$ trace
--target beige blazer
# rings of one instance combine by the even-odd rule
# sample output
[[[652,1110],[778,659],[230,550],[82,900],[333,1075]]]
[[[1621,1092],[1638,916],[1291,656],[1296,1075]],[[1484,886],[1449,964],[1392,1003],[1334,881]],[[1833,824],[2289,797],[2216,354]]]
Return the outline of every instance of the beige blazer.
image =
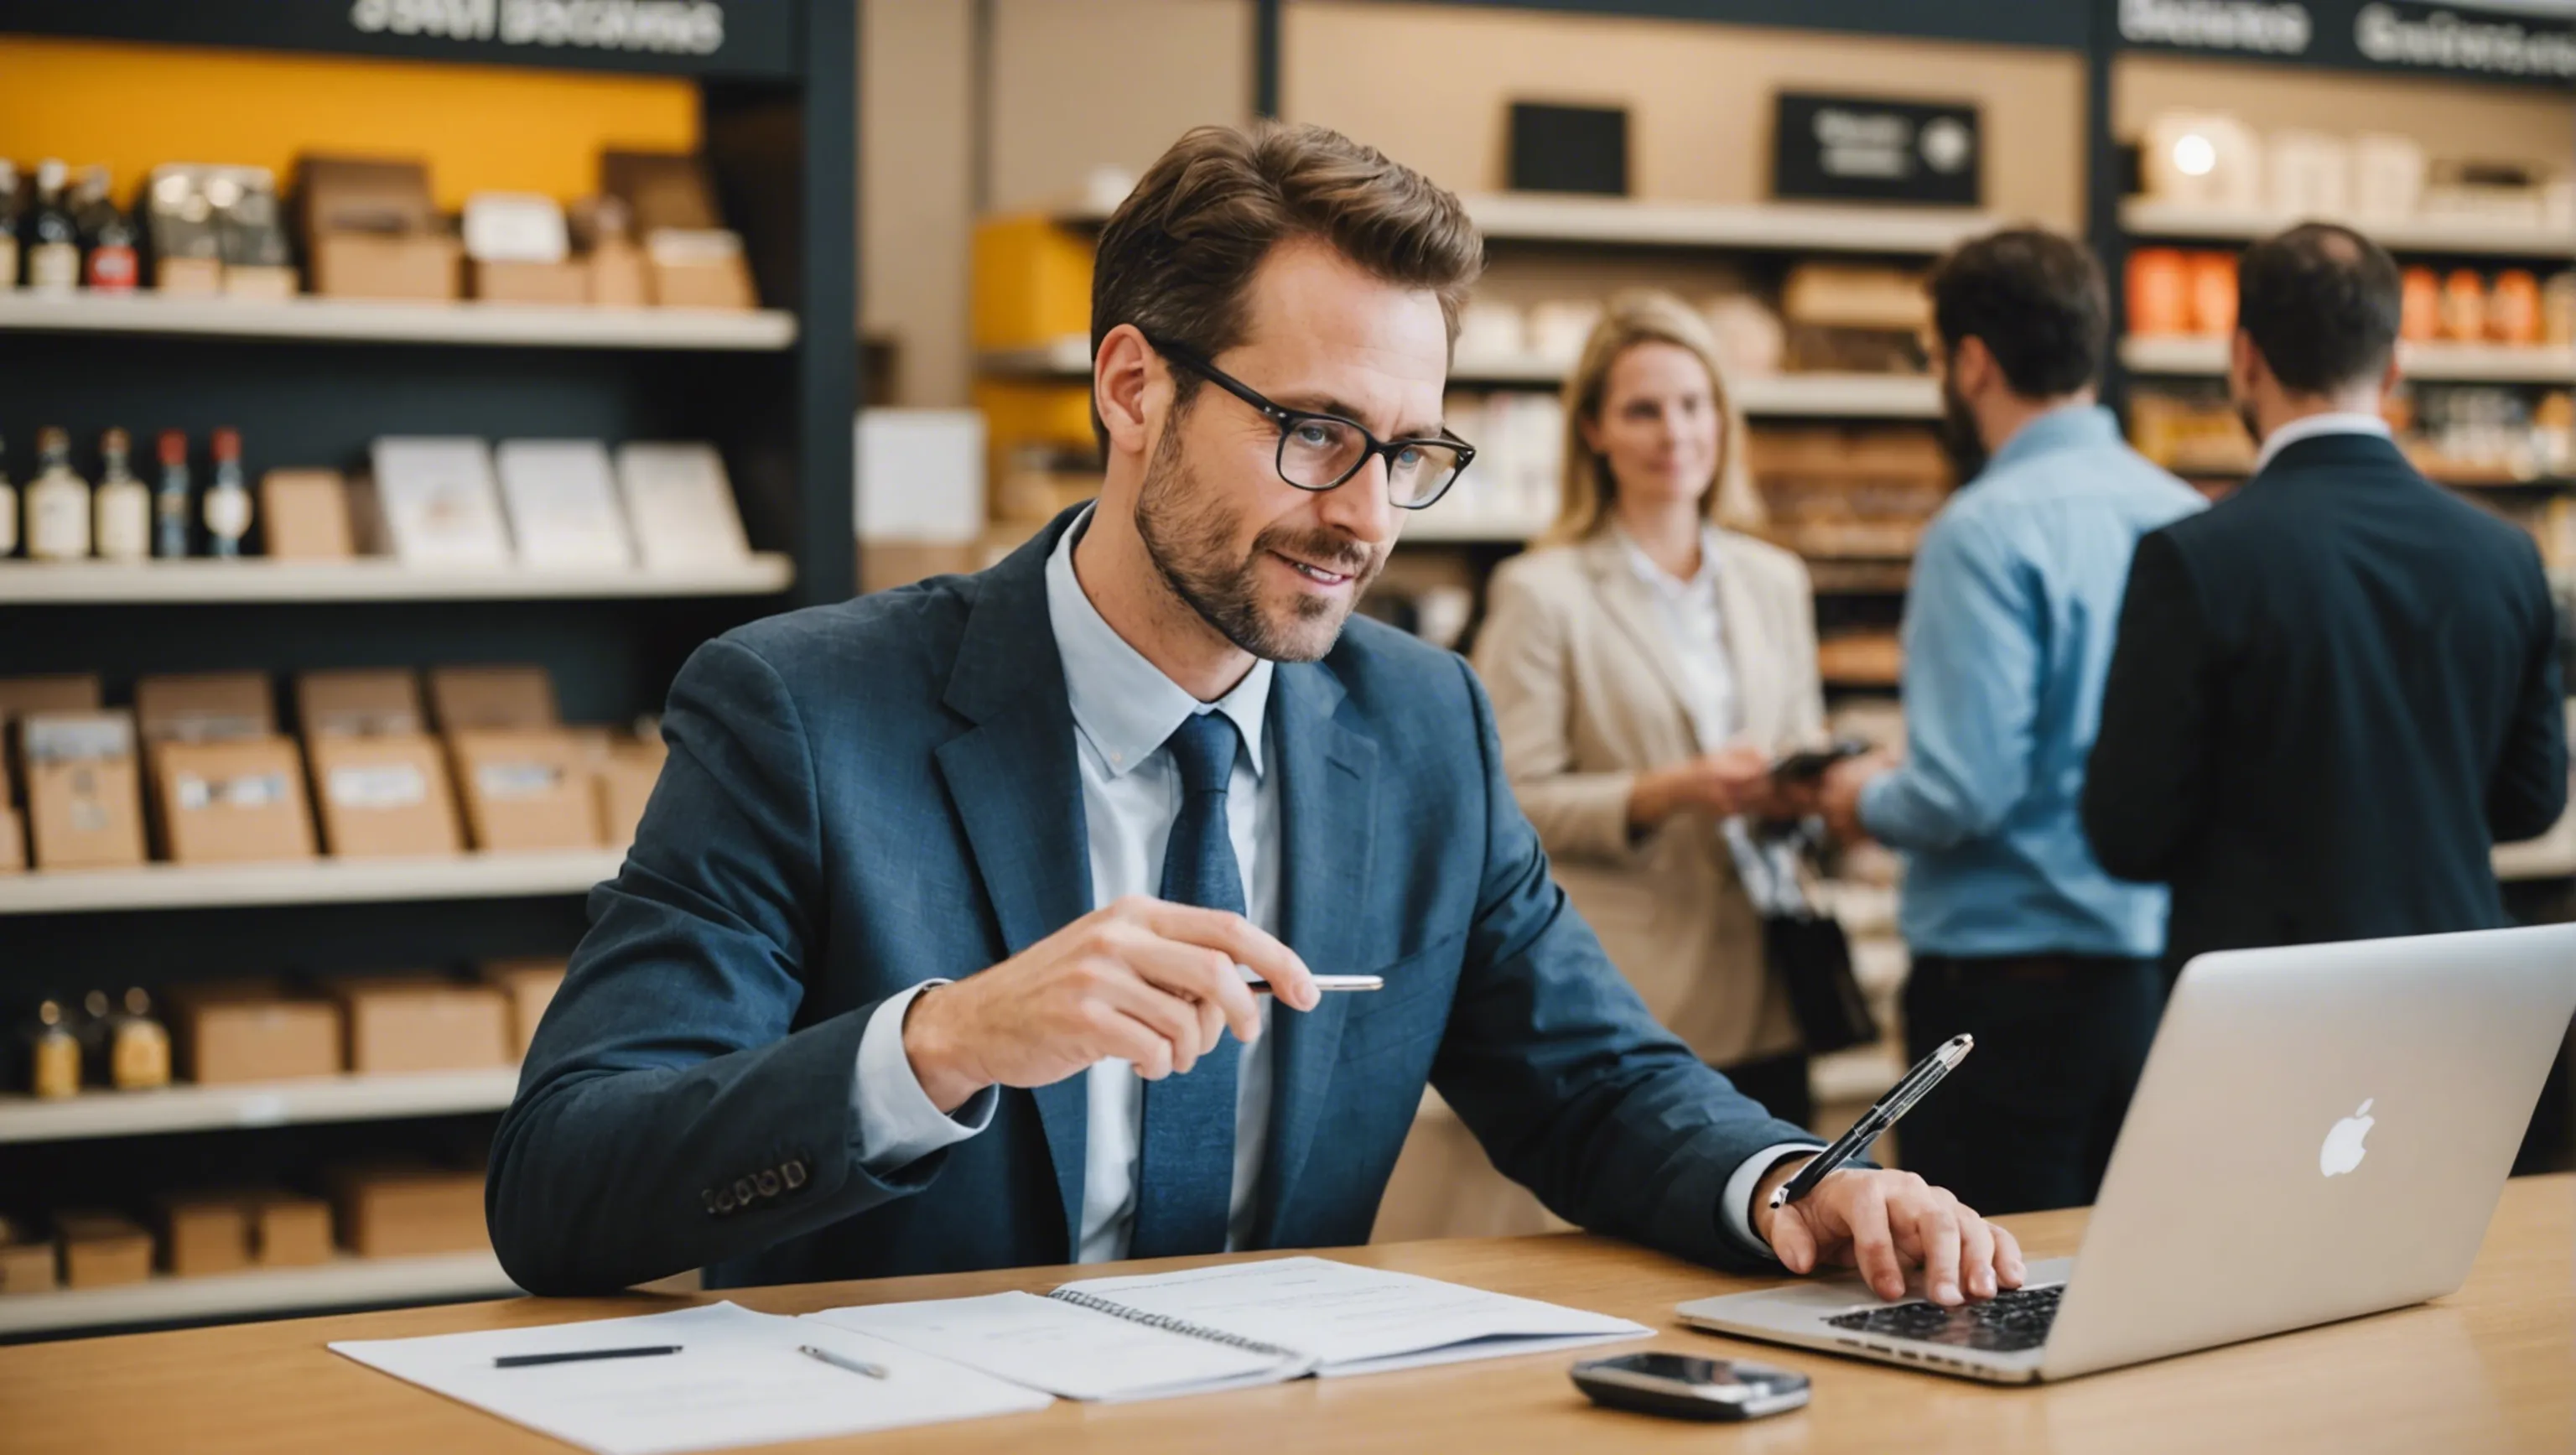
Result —
[[[1495,574],[1473,660],[1495,705],[1506,770],[1553,863],[1556,878],[1654,1014],[1705,1060],[1722,1066],[1792,1051],[1799,1042],[1784,991],[1765,969],[1759,921],[1715,820],[1700,811],[1679,812],[1650,834],[1632,842],[1626,804],[1637,773],[1696,757],[1699,746],[1681,693],[1678,659],[1650,587],[1636,576],[1617,537],[1606,533],[1580,545],[1539,549],[1505,562]],[[1810,579],[1796,556],[1740,534],[1718,532],[1717,584],[1745,740],[1772,753],[1821,742],[1824,722]]]

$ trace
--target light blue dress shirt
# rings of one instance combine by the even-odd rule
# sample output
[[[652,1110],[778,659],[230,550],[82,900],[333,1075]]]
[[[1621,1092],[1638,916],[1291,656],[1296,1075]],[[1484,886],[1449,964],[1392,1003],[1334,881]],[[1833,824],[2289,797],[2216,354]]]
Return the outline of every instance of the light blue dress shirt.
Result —
[[[1906,763],[1865,787],[1858,812],[1870,834],[1909,856],[1899,922],[1915,954],[1990,957],[2048,953],[2153,958],[2164,950],[2167,891],[2111,879],[2094,858],[2079,823],[2083,775],[2094,742],[2131,559],[2139,537],[2206,506],[2197,492],[2127,448],[2108,409],[2072,405],[2031,420],[1937,515],[1918,550],[1905,614],[1903,697],[1908,742]]]
[[[1236,724],[1242,742],[1228,790],[1229,833],[1245,878],[1247,918],[1274,936],[1280,932],[1280,792],[1264,733],[1274,664],[1262,659],[1223,699],[1201,704],[1119,636],[1087,597],[1073,568],[1072,553],[1090,519],[1088,513],[1065,533],[1046,565],[1048,604],[1075,727],[1094,907],[1158,890],[1166,842],[1182,801],[1179,773],[1163,743],[1188,715],[1222,711]],[[998,1092],[987,1087],[952,1114],[942,1114],[922,1089],[902,1045],[902,1023],[912,1000],[934,980],[885,1000],[862,1035],[852,1092],[861,1164],[880,1177],[985,1129]],[[1125,1060],[1106,1060],[1086,1071],[1087,1122],[1082,1221],[1076,1240],[1077,1262],[1115,1261],[1128,1255],[1136,1202],[1144,1085]],[[1228,1249],[1239,1247],[1248,1235],[1267,1132],[1274,1073],[1267,1035],[1239,1060]],[[1782,1157],[1813,1153],[1813,1145],[1781,1145],[1758,1153],[1737,1169],[1722,1200],[1724,1224],[1746,1248],[1768,1255],[1750,1226],[1751,1196],[1762,1175]],[[1275,1002],[1260,998],[1265,1031]]]

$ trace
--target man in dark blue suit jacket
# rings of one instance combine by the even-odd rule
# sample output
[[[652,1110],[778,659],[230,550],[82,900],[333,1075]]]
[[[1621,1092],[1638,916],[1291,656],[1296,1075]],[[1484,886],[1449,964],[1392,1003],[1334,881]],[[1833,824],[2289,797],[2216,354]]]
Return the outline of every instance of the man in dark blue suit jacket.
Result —
[[[753,624],[700,649],[671,689],[668,763],[622,873],[592,897],[593,926],[538,1033],[492,1154],[489,1227],[510,1274],[533,1292],[603,1291],[704,1264],[720,1283],[814,1280],[1364,1241],[1426,1083],[1437,1086],[1503,1170],[1572,1221],[1713,1264],[1856,1262],[1891,1297],[1914,1259],[1942,1302],[1990,1295],[2023,1274],[2012,1239],[1910,1175],[1849,1169],[1775,1215],[1765,1195],[1814,1151],[1814,1138],[1770,1118],[1655,1024],[1566,902],[1503,779],[1487,700],[1460,659],[1348,614],[1393,543],[1396,508],[1429,505],[1473,453],[1437,423],[1456,309],[1482,248],[1457,199],[1369,150],[1318,128],[1195,131],[1154,167],[1103,233],[1094,295],[1095,399],[1109,460],[1103,494],[991,570]],[[1374,994],[1321,993],[1309,971],[1383,977]]]

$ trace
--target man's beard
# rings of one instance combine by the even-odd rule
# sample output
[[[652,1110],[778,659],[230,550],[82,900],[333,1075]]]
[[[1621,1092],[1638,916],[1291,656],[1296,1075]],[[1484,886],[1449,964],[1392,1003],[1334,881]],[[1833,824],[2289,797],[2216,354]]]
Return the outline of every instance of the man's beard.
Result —
[[[1331,649],[1351,608],[1383,568],[1385,555],[1343,535],[1274,525],[1260,533],[1246,558],[1228,560],[1228,544],[1238,535],[1239,517],[1215,493],[1204,489],[1181,455],[1176,418],[1160,440],[1141,489],[1135,524],[1145,548],[1172,592],[1237,648],[1269,661],[1317,661]],[[1260,598],[1260,559],[1274,551],[1353,578],[1351,592],[1339,600],[1300,593],[1286,613],[1265,613]]]
[[[1964,485],[1985,468],[1990,456],[1968,406],[1945,374],[1941,387],[1943,411],[1937,429],[1940,448],[1955,469],[1957,482]]]

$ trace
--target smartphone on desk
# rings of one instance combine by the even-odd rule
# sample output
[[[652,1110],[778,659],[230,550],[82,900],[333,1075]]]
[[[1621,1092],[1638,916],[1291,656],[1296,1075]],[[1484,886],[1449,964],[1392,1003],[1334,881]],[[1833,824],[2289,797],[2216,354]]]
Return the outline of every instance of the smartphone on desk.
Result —
[[[1775,781],[1786,784],[1806,784],[1819,780],[1834,764],[1864,755],[1872,750],[1870,744],[1856,740],[1840,740],[1823,749],[1807,750],[1787,754],[1773,763],[1769,772]]]
[[[1578,1363],[1569,1371],[1574,1382],[1595,1404],[1670,1417],[1716,1421],[1745,1421],[1805,1407],[1810,1399],[1809,1377],[1790,1370],[1746,1360],[1713,1359],[1667,1352],[1652,1351]]]

